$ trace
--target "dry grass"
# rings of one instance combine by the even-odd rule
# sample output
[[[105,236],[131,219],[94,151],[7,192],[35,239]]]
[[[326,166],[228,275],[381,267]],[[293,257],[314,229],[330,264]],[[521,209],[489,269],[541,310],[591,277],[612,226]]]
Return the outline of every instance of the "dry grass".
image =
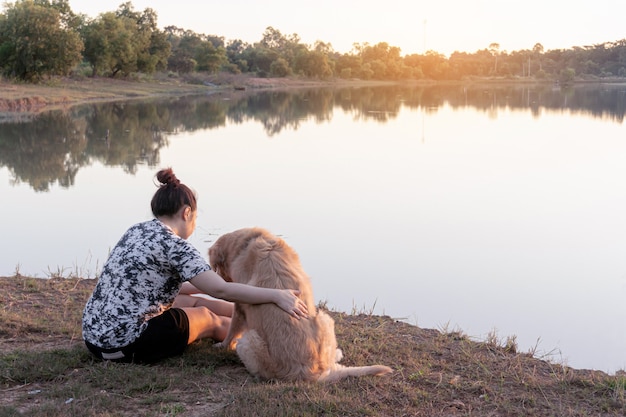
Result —
[[[601,372],[577,370],[533,358],[531,354],[517,352],[512,337],[501,343],[495,336],[479,344],[460,333],[425,329],[380,316],[331,312],[336,321],[337,337],[345,355],[345,363],[352,365],[380,363],[392,366],[395,371],[391,376],[348,379],[334,384],[259,382],[250,377],[234,353],[213,350],[209,341],[194,343],[183,356],[152,366],[114,364],[94,361],[82,344],[80,336],[80,319],[82,308],[95,282],[71,278],[35,279],[17,276],[0,279],[0,416],[291,416],[622,416],[626,414],[626,375],[610,376]]]

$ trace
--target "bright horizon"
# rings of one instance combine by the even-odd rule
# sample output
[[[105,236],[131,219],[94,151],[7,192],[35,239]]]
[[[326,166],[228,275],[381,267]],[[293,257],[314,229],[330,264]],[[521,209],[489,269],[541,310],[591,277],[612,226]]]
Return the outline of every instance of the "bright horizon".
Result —
[[[448,56],[455,51],[472,53],[487,48],[493,43],[498,43],[501,51],[514,51],[533,48],[536,43],[541,43],[546,51],[598,44],[626,39],[626,32],[622,22],[626,12],[626,1],[620,0],[572,1],[568,3],[533,0],[518,1],[494,0],[448,0],[432,1],[410,0],[388,0],[384,2],[345,0],[340,1],[320,0],[307,7],[294,1],[270,0],[256,4],[250,1],[234,0],[227,2],[198,3],[190,0],[167,1],[161,0],[132,0],[136,12],[150,7],[157,12],[159,28],[172,25],[198,33],[223,37],[226,41],[240,39],[251,44],[260,40],[266,28],[270,26],[287,36],[296,33],[303,44],[312,45],[318,40],[331,44],[334,50],[341,53],[350,52],[354,43],[375,45],[381,41],[400,48],[402,56],[432,50]],[[104,12],[115,11],[124,1],[69,0],[70,6],[75,13],[83,13],[93,18]]]

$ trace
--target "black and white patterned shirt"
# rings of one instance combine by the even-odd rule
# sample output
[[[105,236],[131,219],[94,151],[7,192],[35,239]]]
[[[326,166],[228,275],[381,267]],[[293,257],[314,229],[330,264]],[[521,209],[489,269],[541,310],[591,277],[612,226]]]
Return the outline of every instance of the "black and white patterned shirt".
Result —
[[[83,339],[103,349],[121,348],[135,341],[147,326],[147,321],[170,308],[183,283],[211,268],[196,248],[175,234],[172,230],[156,219],[133,225],[128,229],[114,248],[104,266],[94,291],[86,305],[83,314]]]

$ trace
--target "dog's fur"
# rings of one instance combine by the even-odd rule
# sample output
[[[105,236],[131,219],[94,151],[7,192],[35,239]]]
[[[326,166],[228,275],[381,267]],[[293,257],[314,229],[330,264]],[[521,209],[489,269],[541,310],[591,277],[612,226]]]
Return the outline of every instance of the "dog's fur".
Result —
[[[262,228],[245,228],[221,236],[209,249],[210,266],[225,280],[267,288],[300,290],[300,296],[307,306],[310,318],[297,320],[272,303],[255,305],[236,303],[231,325],[227,336],[221,345],[230,349],[236,348],[237,353],[250,373],[264,379],[320,381],[336,381],[349,376],[380,375],[392,372],[391,368],[381,365],[354,367],[346,367],[337,363],[342,357],[342,351],[337,348],[333,319],[323,311],[318,311],[315,306],[310,280],[303,270],[296,252],[281,239]]]

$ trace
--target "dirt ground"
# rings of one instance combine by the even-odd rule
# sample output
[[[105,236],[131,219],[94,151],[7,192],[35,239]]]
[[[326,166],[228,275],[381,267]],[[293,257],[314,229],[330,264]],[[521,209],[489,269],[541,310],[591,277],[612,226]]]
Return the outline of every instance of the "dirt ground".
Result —
[[[80,326],[82,309],[95,284],[94,279],[57,278],[45,279],[17,276],[0,278],[0,416],[17,414],[3,414],[3,410],[16,410],[27,415],[64,415],[68,407],[59,401],[59,396],[76,396],[72,415],[123,416],[148,415],[205,416],[274,415],[421,416],[626,416],[626,373],[611,376],[599,371],[579,370],[534,358],[531,354],[518,352],[514,343],[476,342],[457,332],[447,333],[431,329],[422,329],[387,317],[330,312],[336,323],[337,337],[349,364],[378,363],[391,365],[395,372],[390,376],[348,380],[329,385],[294,383],[266,383],[253,380],[233,353],[213,354],[210,342],[195,343],[183,357],[152,367],[113,368],[91,360],[82,342]],[[71,362],[57,371],[30,369],[49,366],[50,357]],[[113,415],[108,411],[113,404],[119,409]],[[164,378],[168,383],[162,387],[157,383]],[[144,380],[156,382],[146,388]],[[189,383],[190,373],[196,382]]]

